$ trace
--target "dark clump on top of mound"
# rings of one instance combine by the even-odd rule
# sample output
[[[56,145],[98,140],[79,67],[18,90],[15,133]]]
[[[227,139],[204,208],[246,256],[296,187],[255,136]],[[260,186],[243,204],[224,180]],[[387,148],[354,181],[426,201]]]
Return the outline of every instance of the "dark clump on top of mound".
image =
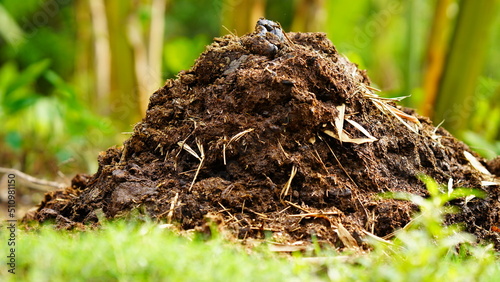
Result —
[[[378,97],[365,72],[339,54],[323,33],[284,33],[276,23],[260,19],[253,33],[240,37],[229,35],[216,39],[198,59],[191,69],[181,73],[152,95],[145,118],[135,126],[133,136],[120,148],[110,148],[99,156],[99,170],[92,176],[79,175],[73,179],[72,187],[47,194],[37,211],[27,217],[41,221],[54,218],[62,228],[97,222],[99,212],[110,218],[117,217],[137,208],[152,217],[176,223],[184,229],[205,227],[207,216],[240,238],[262,238],[266,232],[271,232],[277,241],[287,242],[310,239],[313,234],[320,240],[337,246],[360,245],[365,231],[384,236],[406,225],[417,207],[408,202],[374,197],[381,192],[400,191],[426,196],[428,192],[417,175],[426,174],[441,183],[447,183],[451,177],[454,186],[480,188],[486,176],[471,166],[463,151],[471,152],[478,160],[482,160],[442,128],[435,128],[428,119],[415,114],[412,110],[398,107],[392,100]],[[463,222],[468,231],[498,243],[498,236],[489,229],[498,224],[498,186],[489,186],[487,198],[453,202],[463,210],[451,218],[451,222]]]

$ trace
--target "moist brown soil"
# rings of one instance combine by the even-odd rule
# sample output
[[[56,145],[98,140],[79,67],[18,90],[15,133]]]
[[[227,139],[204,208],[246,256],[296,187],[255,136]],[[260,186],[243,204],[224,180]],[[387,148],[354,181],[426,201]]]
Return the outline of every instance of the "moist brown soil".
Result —
[[[178,224],[183,229],[203,229],[210,219],[239,238],[263,238],[270,233],[277,242],[310,241],[313,234],[320,240],[335,246],[364,245],[362,239],[367,231],[382,237],[408,224],[417,207],[409,202],[376,197],[380,192],[401,191],[428,197],[428,192],[417,175],[425,174],[444,184],[452,177],[454,187],[470,187],[482,189],[481,182],[487,178],[475,169],[464,156],[464,151],[471,152],[481,163],[486,162],[442,128],[436,129],[429,119],[415,114],[413,110],[399,107],[391,101],[376,98],[366,73],[338,53],[324,33],[288,33],[282,39],[271,32],[256,32],[240,37],[230,35],[215,39],[190,70],[181,73],[152,95],[145,118],[135,126],[133,135],[119,148],[111,148],[99,155],[99,170],[93,175],[77,175],[67,189],[48,193],[36,211],[25,217],[36,221],[54,220],[60,227],[69,228],[77,225],[97,223],[99,213],[111,218],[119,217],[137,209],[152,217]],[[489,194],[485,199],[457,200],[452,203],[462,210],[448,219],[450,223],[463,223],[466,230],[499,246],[500,240],[495,228],[499,225],[499,186],[482,187]],[[392,110],[381,111],[380,103],[393,106]],[[358,124],[377,140],[370,139],[356,125]],[[338,135],[342,127],[351,141]],[[490,162],[498,175],[498,162]],[[352,143],[354,138],[363,138],[364,142]],[[342,118],[341,105],[345,105],[345,114]]]

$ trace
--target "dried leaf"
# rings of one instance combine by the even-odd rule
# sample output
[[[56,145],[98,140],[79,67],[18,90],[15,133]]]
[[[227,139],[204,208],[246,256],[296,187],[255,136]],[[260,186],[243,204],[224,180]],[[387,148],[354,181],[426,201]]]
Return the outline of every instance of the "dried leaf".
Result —
[[[195,157],[199,160],[201,161],[201,157],[188,145],[184,142],[181,142],[181,141],[177,143],[178,145]]]
[[[335,127],[337,130],[337,135],[340,141],[342,142],[343,125],[345,116],[345,104],[340,105],[342,106],[337,106],[336,108],[339,112],[339,114],[335,119],[334,121]]]
[[[298,245],[280,244],[270,244],[269,246],[269,250],[272,252],[289,252],[304,251],[310,248],[309,246],[305,245]]]
[[[334,138],[335,138],[341,142],[360,144],[372,142],[376,141],[377,139],[370,135],[367,130],[362,127],[362,126],[355,122],[353,125],[359,130],[370,138],[351,138],[343,129],[344,122],[345,118],[345,104],[335,107],[339,111],[339,115],[334,119],[334,125],[336,129],[336,134],[330,130],[326,129],[322,132]]]
[[[330,130],[323,130],[323,132],[331,137],[336,138],[334,139],[338,139],[337,135],[333,132]]]
[[[500,183],[489,181],[481,181],[481,186],[486,186],[484,187],[491,186],[500,186]]]
[[[345,247],[351,249],[359,249],[359,247],[356,241],[345,227],[340,223],[339,223],[336,230],[340,240],[341,240]]]
[[[335,133],[330,130],[324,130],[323,132],[328,135],[342,142],[352,143],[359,144],[368,143],[372,142],[377,141],[377,139],[365,138],[350,138],[345,132],[344,130],[342,133],[342,138],[338,138],[338,137]]]
[[[344,142],[352,143],[356,144],[360,144],[369,143],[376,141],[378,139],[364,138],[353,138],[355,139],[350,138],[346,135],[348,139],[344,139]]]
[[[397,118],[400,122],[413,132],[418,134],[418,127],[421,123],[415,124],[416,126],[415,128],[410,125],[401,118],[401,114],[399,113],[402,113],[407,117],[412,117],[408,115],[407,115],[403,112],[389,105],[384,102],[374,98],[370,98],[376,107],[381,111],[386,114],[390,114]],[[396,110],[400,112],[398,113],[393,110]]]
[[[375,240],[376,241],[384,243],[384,244],[393,245],[393,242],[390,241],[380,237],[372,233],[365,230],[362,231],[369,237]]]
[[[468,195],[470,196],[466,196],[464,204],[467,205],[467,203],[471,200],[475,198],[475,196],[473,195]]]
[[[474,168],[483,174],[491,176],[492,174],[476,159],[472,154],[467,151],[464,151],[464,155],[465,157]]]
[[[447,188],[448,196],[450,196],[454,189],[453,188],[453,180],[451,177],[448,182]]]
[[[375,141],[379,140],[373,136],[363,127],[358,123],[352,120],[348,119],[345,120],[348,122],[363,133],[364,135],[370,139],[373,139]]]

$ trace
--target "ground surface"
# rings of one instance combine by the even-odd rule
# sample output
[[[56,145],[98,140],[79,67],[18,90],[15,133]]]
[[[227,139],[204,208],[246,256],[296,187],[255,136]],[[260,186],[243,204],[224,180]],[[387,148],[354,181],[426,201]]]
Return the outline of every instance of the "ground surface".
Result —
[[[500,246],[497,233],[490,230],[499,225],[499,186],[481,186],[482,181],[495,181],[494,177],[479,172],[464,155],[464,151],[470,152],[486,166],[485,162],[442,128],[436,129],[428,119],[414,114],[412,110],[399,108],[393,101],[382,99],[375,94],[365,73],[338,53],[323,33],[280,33],[280,29],[267,22],[260,22],[254,33],[240,37],[230,35],[216,39],[198,59],[191,69],[180,74],[152,95],[146,117],[134,127],[134,135],[119,148],[110,148],[99,156],[99,171],[92,176],[78,175],[73,180],[72,187],[47,194],[37,211],[26,216],[41,222],[53,218],[59,226],[68,228],[76,225],[98,222],[100,213],[109,218],[121,216],[136,208],[148,215],[178,224],[184,229],[206,228],[206,222],[211,220],[240,238],[262,238],[270,233],[277,242],[310,241],[313,234],[321,241],[338,247],[363,245],[365,230],[383,237],[408,224],[416,207],[412,203],[375,197],[381,192],[402,191],[427,196],[427,191],[417,175],[425,173],[444,185],[452,179],[453,187],[480,187],[488,192],[488,198],[455,201],[462,211],[450,218],[450,222],[463,222],[467,230]],[[498,173],[498,160],[490,165]]]

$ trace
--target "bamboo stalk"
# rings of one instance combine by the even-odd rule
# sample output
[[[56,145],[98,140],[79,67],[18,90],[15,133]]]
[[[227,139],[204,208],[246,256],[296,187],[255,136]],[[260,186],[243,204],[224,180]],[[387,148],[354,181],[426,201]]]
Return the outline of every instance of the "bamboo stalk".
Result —
[[[94,37],[95,69],[96,93],[98,101],[105,102],[109,100],[111,73],[110,45],[109,40],[108,26],[104,1],[102,0],[89,0],[92,28]],[[99,103],[100,106],[106,103]]]
[[[139,22],[137,14],[133,14],[129,16],[127,28],[128,39],[133,51],[134,69],[135,79],[138,86],[136,94],[139,102],[139,110],[142,114],[146,112],[147,104],[147,98],[146,98],[149,94],[149,77],[152,75],[149,71],[148,64],[148,60],[147,47],[145,43],[142,35],[141,26]]]
[[[236,30],[236,34],[241,35],[248,33],[253,31],[256,23],[258,19],[265,16],[265,12],[266,0],[228,0],[225,4],[223,14],[224,18],[223,22],[225,27],[227,27],[231,32]]]
[[[455,29],[444,68],[443,76],[440,82],[439,92],[435,105],[435,111],[434,118],[436,121],[445,119],[444,127],[453,133],[458,133],[466,127],[474,102],[474,95],[478,77],[481,73],[487,49],[488,36],[490,32],[498,3],[496,0],[480,0],[474,1],[462,0],[460,3],[460,8]]]
[[[108,109],[103,102],[96,99],[96,79],[94,63],[92,61],[95,52],[94,48],[93,39],[92,20],[88,1],[75,1],[76,40],[80,43],[76,45],[75,54],[75,72],[74,76],[79,79],[75,79],[75,87],[81,91],[82,97],[87,104],[93,108],[96,108],[101,114],[108,115],[109,113]]]
[[[147,109],[150,94],[162,85],[162,61],[165,24],[165,19],[164,21],[167,0],[153,0],[151,7],[151,15],[152,15],[149,35],[148,58],[148,68],[150,75],[150,79],[147,92],[140,97],[141,111],[144,113]]]
[[[109,106],[112,111],[112,116],[115,121],[122,122],[122,125],[128,126],[138,120],[142,114],[138,106],[137,94],[138,86],[135,79],[133,51],[131,47],[124,27],[131,12],[132,6],[132,1],[106,0],[105,2],[109,28],[109,38],[111,50],[111,94]]]
[[[135,76],[138,86],[137,93],[139,104],[139,109],[142,114],[146,112],[148,105],[150,95],[162,85],[162,56],[164,32],[164,17],[167,1],[165,0],[153,0],[151,6],[151,19],[148,36],[146,40],[138,18],[137,7],[135,7],[134,12],[129,16],[128,25],[128,38],[133,50]],[[135,5],[140,4],[136,1]]]
[[[292,26],[292,30],[305,32],[320,31],[324,29],[326,21],[325,8],[325,0],[301,0],[296,6],[295,13]]]
[[[405,57],[405,62],[403,70],[404,78],[404,84],[403,93],[410,94],[415,86],[415,78],[416,76],[414,72],[418,63],[416,53],[415,41],[416,27],[416,23],[415,23],[418,4],[415,0],[409,0],[405,1],[406,5],[405,18],[406,24]]]
[[[128,41],[133,50],[134,70],[135,79],[138,87],[136,93],[137,97],[136,97],[139,102],[139,110],[141,114],[145,114],[147,107],[147,103],[150,90],[150,86],[151,76],[154,76],[154,73],[150,72],[148,61],[148,47],[146,46],[141,25],[139,21],[138,8],[139,2],[134,2],[133,10],[128,17],[127,29]]]
[[[425,95],[423,104],[420,106],[420,110],[423,115],[432,117],[433,112],[432,107],[435,103],[438,92],[439,85],[439,81],[442,76],[443,69],[446,55],[449,45],[448,45],[451,21],[451,20],[447,15],[447,11],[452,1],[450,0],[437,0],[434,12],[431,29],[427,46],[427,54],[426,54],[423,86]]]

